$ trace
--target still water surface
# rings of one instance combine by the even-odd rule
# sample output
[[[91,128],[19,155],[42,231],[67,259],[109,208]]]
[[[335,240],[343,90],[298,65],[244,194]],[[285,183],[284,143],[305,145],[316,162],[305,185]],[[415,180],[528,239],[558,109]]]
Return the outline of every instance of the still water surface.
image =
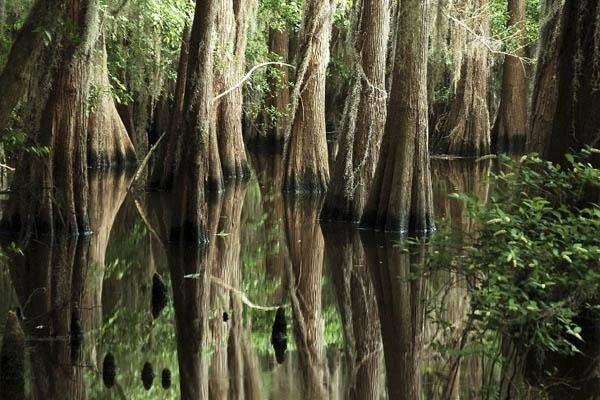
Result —
[[[87,239],[61,238],[53,246],[38,241],[4,261],[0,271],[0,317],[20,305],[25,319],[27,365],[25,380],[28,392],[42,399],[188,399],[404,399],[439,398],[444,390],[450,398],[482,399],[490,367],[477,357],[463,359],[449,388],[447,384],[452,359],[444,358],[436,348],[459,340],[446,334],[445,323],[458,329],[469,307],[465,291],[457,278],[446,272],[408,280],[423,259],[424,249],[403,253],[390,237],[317,221],[320,200],[290,200],[279,194],[281,159],[274,157],[253,158],[254,174],[248,185],[230,187],[221,198],[210,200],[205,208],[210,244],[204,248],[175,246],[167,242],[169,208],[174,204],[165,193],[127,193],[129,175],[93,176],[90,189],[90,211],[94,235]],[[452,191],[468,191],[485,200],[488,190],[485,177],[491,165],[452,161],[435,161],[433,171],[437,217],[447,217],[459,233],[472,229],[461,204],[447,198]],[[443,311],[432,312],[431,303],[444,303]]]

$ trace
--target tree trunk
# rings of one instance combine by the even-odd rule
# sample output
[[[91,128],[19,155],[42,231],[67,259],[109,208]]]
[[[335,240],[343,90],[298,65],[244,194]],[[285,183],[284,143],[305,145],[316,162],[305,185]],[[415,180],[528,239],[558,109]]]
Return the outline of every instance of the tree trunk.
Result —
[[[325,86],[326,70],[329,60],[329,44],[332,26],[332,16],[335,0],[308,0],[305,5],[305,11],[303,31],[301,35],[298,57],[296,80],[291,99],[292,103],[288,128],[289,138],[286,147],[286,170],[284,186],[284,190],[293,193],[322,193],[326,191],[329,179],[329,172],[326,137],[325,110]]]
[[[187,77],[188,59],[189,55],[190,33],[189,27],[187,23],[183,30],[181,47],[177,71],[177,77],[173,105],[164,141],[157,150],[154,164],[148,185],[150,189],[161,190],[168,190],[172,188],[174,176],[177,166],[180,149],[180,139],[179,131],[183,122],[183,111]]]
[[[331,186],[328,191],[321,217],[324,219],[341,220],[358,223],[362,215],[367,199],[369,187],[375,171],[385,124],[386,110],[385,70],[386,66],[387,42],[389,31],[389,0],[362,0],[355,3],[355,12],[358,20],[353,37],[355,61],[352,86],[346,105],[340,140],[340,150],[334,166]]]
[[[234,86],[242,79],[245,69],[245,54],[247,42],[247,33],[250,19],[254,17],[255,1],[229,0],[220,1],[216,24],[219,37],[216,52],[220,57],[215,64],[215,85],[219,88],[214,91],[216,95]],[[248,165],[242,131],[242,116],[243,94],[242,85],[222,98],[215,106],[216,132],[223,175],[225,179],[241,180],[249,178],[250,172]]]
[[[490,152],[490,126],[487,102],[487,82],[489,74],[487,48],[478,38],[468,37],[463,45],[465,53],[462,57],[461,72],[456,91],[445,126],[445,133],[448,137],[448,154],[463,156],[479,156]],[[467,14],[463,18],[473,24],[471,28],[476,34],[484,38],[489,36],[489,5],[487,0],[478,0],[473,4],[466,2],[462,3]],[[460,26],[455,29],[465,29]]]
[[[101,38],[95,51],[93,72],[91,86],[93,88],[91,110],[88,123],[88,165],[93,168],[100,169],[105,169],[113,167],[126,167],[136,163],[136,154],[126,129],[117,111],[111,92],[111,88],[108,76],[107,58],[106,47],[104,37]]]
[[[195,14],[190,36],[189,55],[186,77],[177,77],[186,80],[179,151],[181,160],[175,174],[175,197],[180,203],[175,207],[170,236],[171,241],[189,241],[198,243],[207,241],[201,209],[205,189],[222,185],[220,161],[217,164],[218,154],[216,141],[210,133],[210,119],[212,96],[214,25],[218,2],[197,0]]]
[[[548,142],[548,149],[545,155],[548,159],[558,162],[563,161],[564,154],[571,150],[576,151],[587,145],[598,147],[600,140],[600,113],[597,108],[600,103],[600,92],[598,88],[598,63],[600,63],[600,5],[598,0],[573,1],[565,2],[563,19],[564,23],[561,31],[558,67],[558,84],[556,112]]]
[[[525,66],[522,59],[525,55],[524,43],[525,37],[525,0],[508,0],[508,9],[509,17],[507,29],[515,30],[518,41],[518,49],[514,50],[514,55],[506,55],[504,60],[501,97],[500,104],[492,132],[493,148],[499,152],[519,153],[523,151],[526,141],[528,119],[527,114],[527,83]]]
[[[558,66],[562,44],[561,33],[562,29],[564,0],[545,0],[540,14],[542,18],[540,29],[540,35],[538,47],[534,86],[532,96],[530,123],[530,131],[527,140],[527,152],[537,152],[543,155],[547,153],[549,146],[549,140],[553,122],[556,116],[558,96]]]
[[[429,1],[406,0],[401,2],[399,14],[395,64],[388,106],[388,115],[378,163],[373,183],[362,220],[363,225],[394,231],[426,232],[433,229],[432,192],[428,144],[427,101],[427,70]]]
[[[282,144],[285,140],[286,128],[288,124],[289,116],[288,117],[290,100],[289,79],[288,67],[283,66],[275,68],[276,74],[271,74],[268,76],[269,90],[267,97],[267,107],[276,113],[273,121],[268,121],[268,129],[270,133],[270,139],[266,141],[275,145]],[[285,27],[281,30],[271,28],[269,32],[269,49],[271,53],[275,54],[279,57],[281,62],[288,63],[290,59],[289,48],[289,43],[290,39],[288,31],[289,27]]]
[[[47,58],[58,62],[55,70],[50,66],[51,83],[46,82],[47,74],[40,76],[39,91],[32,96],[46,99],[38,128],[34,120],[29,137],[30,143],[48,148],[48,155],[43,151],[24,153],[19,161],[14,181],[15,193],[5,222],[13,229],[31,229],[36,233],[51,233],[57,230],[73,234],[90,232],[87,208],[88,180],[87,164],[88,118],[92,54],[98,35],[98,0],[67,0],[64,19],[71,24],[77,35],[65,35],[60,38],[60,46],[47,47]]]
[[[49,46],[45,46],[46,32],[54,37],[59,33],[55,31],[66,5],[65,0],[37,0],[33,6],[27,18],[19,32],[11,48],[5,65],[0,76],[0,116],[0,132],[6,128],[13,110],[17,104],[26,93],[33,69],[40,56]],[[51,47],[57,46],[58,42],[53,40]]]

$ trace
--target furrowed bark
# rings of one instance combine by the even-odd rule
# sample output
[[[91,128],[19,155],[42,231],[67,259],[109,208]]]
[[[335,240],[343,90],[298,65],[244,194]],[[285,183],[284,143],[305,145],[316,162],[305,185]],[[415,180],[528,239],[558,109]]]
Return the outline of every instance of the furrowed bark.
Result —
[[[361,223],[364,226],[399,232],[427,232],[433,229],[433,211],[430,166],[428,145],[427,70],[429,1],[406,0],[401,3],[399,14],[395,64],[388,104],[388,115],[395,118],[387,118],[380,156],[372,186]]]
[[[325,76],[327,65],[329,61],[329,43],[331,35],[334,1],[328,0],[307,0],[305,7],[304,27],[301,35],[296,80],[292,95],[292,104],[290,116],[289,137],[286,147],[286,168],[284,186],[285,191],[297,194],[308,193],[322,193],[326,191],[329,180],[329,172],[326,137],[325,114]]]
[[[387,38],[389,34],[389,0],[363,0],[356,3],[357,24],[353,42],[355,43],[354,53],[355,61],[353,72],[354,79],[347,102],[340,140],[340,149],[333,169],[332,180],[321,215],[321,219],[340,220],[358,223],[362,215],[367,199],[369,187],[374,174],[378,159],[381,141],[385,124],[387,93],[385,87],[385,77],[387,46]]]

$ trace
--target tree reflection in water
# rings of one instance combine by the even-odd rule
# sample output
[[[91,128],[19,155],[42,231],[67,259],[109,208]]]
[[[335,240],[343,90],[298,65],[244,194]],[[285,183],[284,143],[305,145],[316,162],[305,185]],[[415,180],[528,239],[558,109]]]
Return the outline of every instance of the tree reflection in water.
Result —
[[[321,199],[291,199],[280,195],[279,157],[254,157],[255,177],[246,185],[230,186],[222,195],[210,197],[199,208],[209,242],[199,245],[169,243],[173,200],[167,193],[125,195],[129,177],[121,175],[92,177],[90,187],[90,214],[95,234],[88,238],[55,237],[51,240],[31,240],[18,252],[11,252],[0,280],[1,293],[0,308],[5,314],[20,305],[24,315],[26,394],[31,398],[56,399],[143,399],[150,398],[173,399],[354,399],[479,398],[491,370],[480,358],[443,356],[434,347],[458,345],[469,301],[460,278],[445,271],[425,276],[416,274],[427,250],[418,246],[407,252],[395,245],[398,238],[317,221]],[[436,213],[449,218],[459,234],[473,230],[462,205],[439,194],[454,191],[471,191],[486,199],[488,186],[482,183],[490,168],[485,162],[474,167],[467,163],[443,161],[434,166]],[[279,365],[270,339],[278,307],[285,311],[287,332],[286,357]],[[152,317],[152,284],[154,275],[161,277],[166,296],[163,312]],[[155,377],[152,387],[146,392],[140,376],[145,363],[151,363]],[[102,368],[109,352],[114,361],[110,389],[103,383]],[[431,304],[444,303],[433,315]]]

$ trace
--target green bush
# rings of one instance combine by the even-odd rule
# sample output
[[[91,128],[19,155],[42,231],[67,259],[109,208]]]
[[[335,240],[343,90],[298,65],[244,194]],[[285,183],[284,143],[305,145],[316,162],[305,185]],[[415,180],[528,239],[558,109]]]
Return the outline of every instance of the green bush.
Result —
[[[469,214],[477,223],[478,227],[460,256],[451,256],[449,243],[441,244],[433,263],[451,260],[453,267],[464,273],[471,284],[470,296],[473,325],[480,332],[496,332],[503,338],[511,339],[526,351],[551,352],[570,354],[577,352],[583,341],[576,317],[589,312],[597,316],[600,310],[600,207],[597,202],[600,191],[600,171],[588,161],[600,152],[595,149],[586,149],[576,155],[567,155],[563,166],[542,160],[536,155],[527,155],[516,161],[506,157],[500,159],[500,172],[491,176],[492,194],[486,205],[470,194],[455,194],[451,196],[466,202]]]

